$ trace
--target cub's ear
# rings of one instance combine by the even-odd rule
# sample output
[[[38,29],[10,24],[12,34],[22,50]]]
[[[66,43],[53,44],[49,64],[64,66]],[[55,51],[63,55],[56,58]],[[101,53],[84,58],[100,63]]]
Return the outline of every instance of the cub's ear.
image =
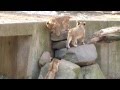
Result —
[[[86,24],[86,22],[83,22],[84,27]]]
[[[77,25],[80,25],[82,23],[79,21],[78,20]]]
[[[49,22],[46,22],[47,25],[49,25]]]

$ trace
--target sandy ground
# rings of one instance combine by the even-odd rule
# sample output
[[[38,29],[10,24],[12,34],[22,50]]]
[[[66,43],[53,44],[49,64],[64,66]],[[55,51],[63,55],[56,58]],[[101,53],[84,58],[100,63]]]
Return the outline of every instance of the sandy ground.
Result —
[[[33,15],[29,14],[17,13],[10,13],[0,12],[0,24],[13,23],[18,23],[33,22],[43,22],[48,20],[52,17],[53,17],[55,16],[47,15]],[[120,15],[105,14],[100,14],[102,13],[98,14],[96,14],[92,13],[94,14],[84,13],[76,13],[78,14],[74,14],[70,15],[72,16],[71,20],[77,20],[75,19],[83,20],[87,21],[86,20],[90,21],[88,20],[99,21],[97,20],[102,21],[120,21]]]

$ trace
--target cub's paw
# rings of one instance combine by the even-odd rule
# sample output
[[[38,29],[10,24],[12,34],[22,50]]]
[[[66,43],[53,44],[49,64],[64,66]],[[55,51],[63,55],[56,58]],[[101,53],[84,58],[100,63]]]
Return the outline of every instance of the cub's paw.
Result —
[[[77,45],[74,45],[74,47],[77,47]]]

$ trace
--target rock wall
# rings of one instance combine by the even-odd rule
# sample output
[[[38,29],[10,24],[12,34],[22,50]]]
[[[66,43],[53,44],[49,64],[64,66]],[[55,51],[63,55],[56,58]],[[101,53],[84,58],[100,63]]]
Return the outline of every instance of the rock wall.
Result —
[[[51,34],[52,47],[54,51],[54,58],[56,58],[60,60],[60,63],[58,71],[55,77],[55,79],[94,79],[92,78],[97,79],[105,79],[105,77],[101,70],[102,69],[100,69],[98,64],[94,64],[96,63],[97,55],[97,53],[95,45],[93,44],[80,45],[77,47],[72,47],[69,49],[66,48],[66,42],[67,36],[67,32],[63,32],[60,36],[56,36],[55,34]],[[46,63],[46,64],[41,67],[40,76],[39,74],[39,79],[44,79],[48,71],[48,70],[50,63],[48,59]],[[72,22],[71,27],[74,27],[75,23],[76,22]],[[55,66],[52,73],[52,70],[51,71],[52,74],[54,72]]]
[[[108,43],[102,43],[96,44],[97,53],[98,53],[97,63],[99,64],[102,71],[106,77],[107,78],[112,78],[116,79],[120,78],[120,66],[119,68],[120,64],[120,58],[119,60],[120,56],[119,57],[120,53],[120,48],[119,50],[120,41],[114,41],[116,42]],[[86,26],[86,37],[89,41],[89,36],[90,38],[92,34],[97,31],[104,28],[114,26],[120,26],[120,21],[87,21]]]
[[[64,35],[65,37],[61,37],[64,39],[62,39],[63,41],[60,40],[62,44],[60,45],[60,42],[56,41],[60,39],[58,38],[54,38],[53,37],[54,41],[52,41],[52,46],[51,47],[51,41],[52,37],[50,37],[50,33],[47,29],[45,25],[45,22],[41,23],[34,23],[26,24],[31,28],[25,28],[28,29],[24,31],[30,31],[29,33],[24,33],[24,32],[22,25],[25,27],[27,26],[23,24],[17,24],[17,29],[15,29],[15,27],[13,24],[9,25],[1,25],[1,30],[0,32],[5,32],[4,34],[5,35],[0,38],[4,41],[2,38],[3,37],[8,36],[12,36],[15,40],[17,39],[13,36],[18,36],[26,35],[30,36],[30,41],[29,43],[25,42],[29,47],[29,49],[27,53],[28,57],[27,60],[24,61],[25,58],[23,58],[23,60],[18,59],[22,66],[22,63],[27,62],[27,66],[25,68],[24,74],[21,74],[28,77],[30,77],[29,76],[33,78],[38,78],[40,71],[40,69],[38,63],[39,60],[44,51],[49,51],[54,58],[54,54],[52,51],[52,47],[53,45],[53,50],[65,48],[66,37],[66,35]],[[96,47],[97,57],[98,58],[94,57],[95,62],[99,64],[100,68],[105,76],[105,78],[120,78],[120,57],[120,48],[119,50],[120,45],[120,41],[116,41],[118,42],[106,43],[100,43],[95,45]],[[112,26],[120,25],[120,21],[86,21],[86,37],[85,41],[87,42],[93,34],[95,32],[101,29],[106,28]],[[13,53],[17,54],[17,52],[19,56],[17,57],[21,57],[23,53],[22,53],[24,50],[24,46],[21,41],[22,39],[20,39],[16,42],[20,43],[21,42],[21,48],[18,47],[19,52],[17,51]],[[70,27],[74,27],[76,25],[74,20],[70,22]],[[11,46],[11,49],[9,48],[5,50],[9,50],[9,51],[8,55],[11,56],[10,50],[14,50],[12,49],[15,44]],[[9,32],[9,27],[14,28],[10,34]],[[16,71],[18,74],[20,70],[22,70],[19,65],[15,67],[19,67],[19,71]],[[66,56],[62,59],[67,59],[69,58]],[[70,61],[72,63],[79,66],[78,64]],[[10,69],[12,70],[8,72],[12,72],[13,68]],[[6,32],[4,31],[4,28],[6,28]],[[16,35],[15,31],[16,32],[19,31]],[[92,63],[93,66],[96,63]],[[15,75],[13,72],[11,75]],[[91,75],[89,78],[93,78]],[[1,48],[3,50],[0,50],[4,52],[5,51]],[[13,31],[15,35],[12,34]],[[21,34],[19,35],[18,33],[20,32]],[[21,78],[19,77],[19,74],[17,78]],[[59,46],[59,45],[62,47],[56,47]],[[14,54],[13,57],[14,58],[15,58]],[[13,61],[9,61],[10,63]],[[72,55],[74,56],[73,52]],[[7,32],[8,32],[7,34],[5,33]],[[4,53],[0,54],[2,55]],[[68,60],[66,61],[70,62]],[[81,65],[80,68],[82,68]],[[76,78],[76,77],[77,76],[73,77]],[[8,40],[10,39],[5,39]],[[81,74],[80,77],[81,79]],[[84,67],[86,67],[85,65]],[[9,68],[8,66],[7,68]],[[84,78],[83,76],[82,78]],[[20,30],[21,29],[23,30]],[[71,53],[70,54],[71,56]],[[0,56],[1,57],[3,56]],[[16,59],[15,60],[16,62]],[[87,76],[86,77],[87,79]]]
[[[120,52],[119,47],[120,41],[116,41],[116,42],[107,43],[103,43],[95,44],[98,56],[96,60],[100,67],[102,71],[106,78],[120,78],[120,74],[119,72],[120,70],[119,65],[120,67],[119,52],[120,54],[119,50]],[[86,21],[86,38],[85,40],[86,42],[89,41],[89,40],[93,34],[95,32],[101,29],[113,26],[118,26],[120,25],[120,21]],[[65,44],[66,40],[65,38],[67,37],[63,36],[65,37],[56,38],[56,40],[53,40],[53,49],[59,49],[63,50],[61,52],[62,53],[57,55],[63,55],[66,51],[64,48],[64,50],[61,49],[66,47]],[[72,21],[71,20],[70,25],[71,28],[75,26],[75,21]],[[92,51],[91,52],[92,54]],[[71,57],[72,59],[72,56]]]

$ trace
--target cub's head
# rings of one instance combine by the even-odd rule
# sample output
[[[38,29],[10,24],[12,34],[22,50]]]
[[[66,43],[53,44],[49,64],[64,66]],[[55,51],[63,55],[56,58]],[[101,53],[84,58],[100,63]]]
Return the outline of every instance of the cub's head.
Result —
[[[86,24],[86,22],[82,22],[78,21],[77,22],[76,26],[85,26]]]
[[[54,25],[54,23],[52,23],[49,21],[45,23],[47,24],[46,25],[48,29],[52,29]]]
[[[47,22],[46,23],[47,28],[51,30],[52,28],[53,30],[56,24],[56,19],[54,18],[52,18]]]

